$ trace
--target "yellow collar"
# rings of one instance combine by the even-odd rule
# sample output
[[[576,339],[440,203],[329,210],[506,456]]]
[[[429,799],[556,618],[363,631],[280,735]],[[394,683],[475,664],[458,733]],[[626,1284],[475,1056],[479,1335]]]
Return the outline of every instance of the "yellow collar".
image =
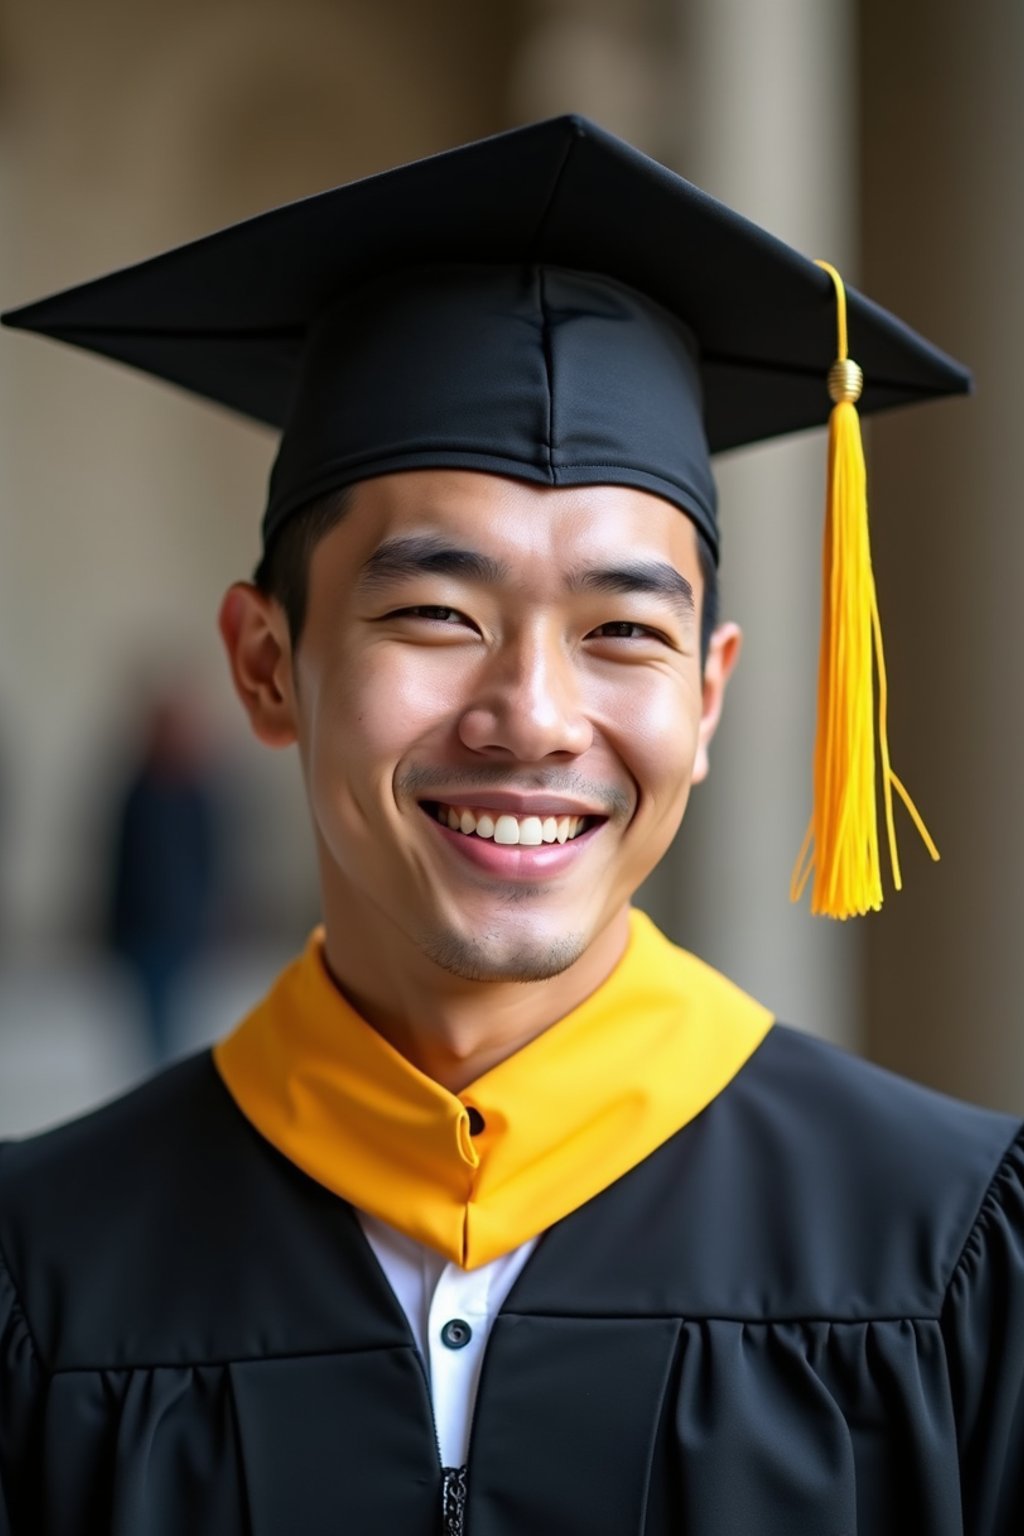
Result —
[[[769,1013],[714,970],[670,943],[641,912],[632,911],[627,951],[608,981],[571,1013],[456,1096],[416,1069],[350,1007],[327,973],[320,929],[255,1010],[213,1052],[218,1071],[241,1111],[264,1137],[320,1184],[470,1270],[506,1253],[572,1212],[643,1160],[718,1096],[758,1046],[773,1022]],[[483,1117],[484,1129],[471,1136],[469,1106]]]

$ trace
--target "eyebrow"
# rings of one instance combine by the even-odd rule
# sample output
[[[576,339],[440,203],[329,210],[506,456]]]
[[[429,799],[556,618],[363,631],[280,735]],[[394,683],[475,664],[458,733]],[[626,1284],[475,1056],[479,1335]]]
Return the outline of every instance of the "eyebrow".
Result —
[[[489,585],[498,585],[511,574],[505,564],[480,552],[454,547],[436,535],[411,535],[384,541],[363,565],[358,580],[359,587],[368,591],[411,576],[426,574],[451,575]]]
[[[696,603],[692,585],[671,563],[655,560],[636,560],[613,566],[580,568],[569,574],[568,583],[570,590],[652,595],[666,600],[685,621],[693,620],[696,616]]]
[[[424,574],[449,575],[486,585],[499,585],[512,576],[508,564],[475,550],[456,547],[437,535],[408,535],[384,541],[366,561],[358,578],[358,586],[366,592],[409,577]],[[652,595],[667,601],[686,622],[697,616],[693,586],[672,564],[657,560],[636,560],[608,566],[576,568],[567,575],[567,588],[572,592],[599,592]]]

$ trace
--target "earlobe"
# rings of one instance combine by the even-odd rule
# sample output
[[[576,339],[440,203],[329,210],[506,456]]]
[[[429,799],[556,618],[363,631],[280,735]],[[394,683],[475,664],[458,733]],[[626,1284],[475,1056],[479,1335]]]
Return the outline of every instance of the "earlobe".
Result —
[[[742,632],[737,624],[730,622],[718,626],[713,633],[709,644],[703,679],[702,708],[698,737],[698,744],[691,783],[702,783],[709,771],[709,747],[721,717],[726,688],[738,660],[742,646]]]
[[[240,582],[230,586],[221,603],[218,625],[227,655],[235,690],[248,716],[253,733],[267,746],[280,747],[291,745],[297,737],[294,685],[292,681],[291,652],[286,620],[278,605],[252,584]]]

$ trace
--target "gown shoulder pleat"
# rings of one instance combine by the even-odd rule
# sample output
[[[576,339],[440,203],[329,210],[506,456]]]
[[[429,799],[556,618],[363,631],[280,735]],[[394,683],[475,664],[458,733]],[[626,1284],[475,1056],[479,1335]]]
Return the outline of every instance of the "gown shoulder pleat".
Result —
[[[37,1352],[25,1314],[4,1256],[0,1250],[0,1536],[10,1536],[24,1525],[18,1511],[31,1500],[30,1480],[32,1421],[40,1391],[41,1369]],[[0,1145],[0,1159],[4,1149]]]
[[[941,1322],[948,1355],[951,1394],[956,1407],[957,1432],[962,1470],[965,1529],[980,1536],[1024,1531],[1024,1135],[1016,1138],[992,1180],[951,1279]]]

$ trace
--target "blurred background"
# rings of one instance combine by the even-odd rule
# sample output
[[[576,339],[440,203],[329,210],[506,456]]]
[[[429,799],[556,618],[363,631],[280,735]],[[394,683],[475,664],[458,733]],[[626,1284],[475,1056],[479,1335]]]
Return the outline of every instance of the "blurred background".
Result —
[[[9,308],[288,199],[538,117],[581,110],[814,256],[819,255],[976,371],[977,397],[895,412],[867,429],[874,551],[890,673],[892,755],[944,853],[936,868],[902,821],[905,891],[864,922],[832,925],[788,904],[788,878],[810,808],[824,433],[721,458],[724,611],[743,622],[748,641],[705,786],[696,792],[675,850],[640,896],[663,926],[791,1021],[946,1090],[1006,1109],[1024,1109],[1024,933],[1022,927],[1024,728],[1021,721],[1024,434],[1017,419],[1024,312],[1024,7],[1007,0],[611,0],[183,0],[172,7],[135,0],[7,0],[0,11],[0,301]],[[66,1117],[217,1035],[242,1014],[316,921],[317,895],[296,761],[249,740],[228,684],[213,621],[224,586],[253,569],[273,436],[128,371],[21,334],[0,337],[0,1136]]]

